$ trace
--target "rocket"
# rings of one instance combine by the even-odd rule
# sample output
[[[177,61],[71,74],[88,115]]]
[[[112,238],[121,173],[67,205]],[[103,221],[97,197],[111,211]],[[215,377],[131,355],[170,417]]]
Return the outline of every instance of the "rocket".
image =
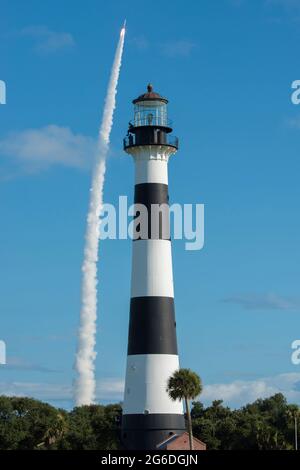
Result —
[[[124,36],[126,31],[126,19],[125,19],[122,27],[120,32],[120,36]]]

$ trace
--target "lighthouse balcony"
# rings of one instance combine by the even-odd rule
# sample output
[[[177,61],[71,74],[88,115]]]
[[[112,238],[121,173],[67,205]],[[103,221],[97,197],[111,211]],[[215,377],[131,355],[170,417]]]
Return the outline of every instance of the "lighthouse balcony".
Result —
[[[140,146],[149,145],[165,146],[172,147],[178,150],[179,142],[177,137],[172,135],[167,134],[164,132],[158,132],[151,133],[143,133],[142,135],[138,134],[130,134],[126,136],[123,140],[123,147],[125,151],[132,147],[136,147]]]

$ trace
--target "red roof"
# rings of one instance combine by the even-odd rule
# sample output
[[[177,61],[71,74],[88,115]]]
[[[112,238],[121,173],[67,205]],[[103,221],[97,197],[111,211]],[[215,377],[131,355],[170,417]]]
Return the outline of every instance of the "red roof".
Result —
[[[157,93],[153,91],[153,86],[150,84],[148,84],[147,89],[147,93],[145,93],[141,95],[132,102],[135,104],[142,101],[161,101],[165,103],[168,103],[168,100]]]
[[[188,439],[188,434],[189,433],[185,432],[181,434],[174,434],[169,437],[168,438],[157,445],[157,449],[168,449],[168,446],[173,443],[177,440],[184,437],[187,441]],[[199,439],[193,436],[194,448],[201,447],[201,450],[206,450],[206,444],[204,443]]]

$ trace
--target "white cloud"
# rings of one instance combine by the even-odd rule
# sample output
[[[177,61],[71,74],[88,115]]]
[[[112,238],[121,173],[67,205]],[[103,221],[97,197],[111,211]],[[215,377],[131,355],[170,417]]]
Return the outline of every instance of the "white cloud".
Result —
[[[117,378],[106,378],[108,379],[99,380],[97,381],[96,394],[97,398],[100,399],[107,399],[122,400],[123,396],[124,388],[124,380]]]
[[[71,387],[67,385],[63,384],[36,383],[31,382],[8,381],[6,382],[0,382],[0,395],[15,396],[27,396],[46,401],[53,399],[67,399],[71,397]]]
[[[275,7],[281,7],[281,8],[290,12],[296,9],[300,9],[300,0],[260,0],[260,2],[263,7],[265,6],[270,8]],[[229,4],[230,4],[235,7],[240,7],[244,5],[252,3],[251,2],[251,0],[228,0]],[[279,19],[275,19],[278,20],[279,22]]]
[[[44,53],[48,53],[55,52],[59,50],[69,49],[75,45],[75,42],[72,34],[65,32],[61,32],[53,31],[49,29],[45,26],[30,26],[25,28],[20,31],[19,35],[32,38],[35,40],[36,46],[36,50]]]
[[[75,134],[67,127],[60,127],[56,125],[50,125],[37,129],[28,129],[17,132],[13,132],[0,140],[0,155],[9,159],[11,163],[19,165],[23,171],[30,173],[37,172],[48,168],[53,165],[62,165],[68,167],[85,168],[90,166],[95,153],[96,144],[93,138],[79,134]]]
[[[32,371],[48,373],[53,373],[60,372],[59,370],[55,370],[42,365],[37,363],[33,363],[26,360],[22,358],[18,357],[9,356],[7,359],[7,362],[5,366],[5,370],[23,370],[28,371],[28,370]]]
[[[273,293],[266,293],[264,294],[244,294],[232,296],[227,298],[223,299],[223,302],[241,305],[243,307],[248,310],[282,310],[286,311],[291,310],[296,310],[300,308],[300,300],[281,296]]]
[[[0,382],[0,395],[15,396],[27,396],[49,402],[59,400],[65,400],[72,401],[72,387],[70,384],[50,383],[23,382],[15,381],[7,381],[5,382]],[[118,401],[122,399],[124,387],[124,381],[117,378],[105,378],[97,381],[96,395],[97,401],[105,400]]]
[[[281,6],[285,8],[291,9],[292,8],[299,8],[300,6],[300,0],[265,0],[266,5]]]
[[[266,398],[277,393],[283,393],[289,402],[300,404],[300,372],[295,372],[276,375],[255,380],[238,380],[228,383],[221,383],[205,385],[199,399],[207,405],[214,400],[220,399],[224,400],[225,405],[236,408],[252,402],[259,398]],[[72,388],[71,384],[24,382],[12,381],[10,382],[0,382],[0,395],[17,396],[27,396],[42,400],[50,403],[65,402],[68,408],[72,407]],[[113,402],[122,401],[124,388],[124,381],[119,378],[105,378],[97,380],[97,389],[96,393],[97,401]]]
[[[164,42],[160,43],[153,41],[150,42],[145,36],[141,35],[129,39],[129,44],[141,51],[145,51],[151,49],[151,51],[156,50],[163,54],[165,56],[169,58],[183,57],[187,57],[191,55],[192,51],[195,49],[196,45],[195,43],[189,40],[184,39],[172,40],[168,40]]]
[[[169,41],[161,45],[161,50],[163,54],[167,56],[172,58],[175,57],[188,57],[196,46],[192,41],[186,40],[177,40],[173,41]]]
[[[139,36],[137,36],[130,39],[129,40],[129,44],[133,45],[134,46],[138,49],[142,51],[143,51],[148,48],[150,44],[147,38],[143,35]]]
[[[252,402],[259,398],[266,398],[275,394],[276,393],[283,393],[290,403],[292,402],[300,404],[300,372],[298,373],[287,373],[251,381],[240,381],[238,380],[230,383],[220,384],[213,384],[204,386],[203,391],[199,398],[205,403],[209,403],[213,400],[222,399],[226,405],[236,408]]]

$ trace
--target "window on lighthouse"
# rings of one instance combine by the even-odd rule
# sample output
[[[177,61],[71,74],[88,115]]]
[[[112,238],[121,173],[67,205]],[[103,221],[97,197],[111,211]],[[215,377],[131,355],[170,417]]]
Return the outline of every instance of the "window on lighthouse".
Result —
[[[167,117],[167,104],[160,101],[141,101],[135,105],[134,110],[134,127],[143,126],[154,125],[161,126],[168,126]]]

